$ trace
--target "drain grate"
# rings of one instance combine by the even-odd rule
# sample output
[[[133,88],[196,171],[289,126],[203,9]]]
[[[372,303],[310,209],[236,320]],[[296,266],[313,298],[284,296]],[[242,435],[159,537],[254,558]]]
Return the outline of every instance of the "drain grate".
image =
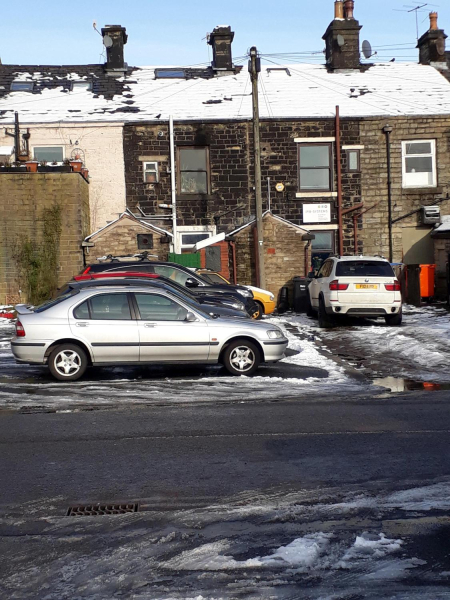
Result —
[[[110,515],[132,513],[139,511],[139,503],[106,504],[100,504],[80,505],[70,506],[67,512],[67,516],[93,516]]]

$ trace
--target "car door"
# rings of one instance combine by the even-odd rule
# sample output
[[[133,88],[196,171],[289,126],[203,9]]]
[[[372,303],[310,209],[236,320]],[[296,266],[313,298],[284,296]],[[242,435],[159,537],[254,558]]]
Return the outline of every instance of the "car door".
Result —
[[[125,292],[106,292],[95,294],[69,311],[69,323],[72,333],[79,339],[91,347],[95,363],[139,362],[139,334],[137,322],[132,316],[129,294]]]
[[[311,282],[309,286],[309,291],[310,295],[311,303],[313,307],[317,308],[319,304],[319,297],[321,289],[323,284],[323,280],[329,276],[332,270],[333,262],[329,260],[326,260],[321,267],[317,275]]]
[[[203,361],[208,360],[210,345],[210,332],[205,318],[196,315],[197,320],[193,322],[187,321],[186,317],[189,310],[176,300],[162,293],[154,292],[134,292],[135,309],[138,319],[138,327],[140,342],[140,362]]]

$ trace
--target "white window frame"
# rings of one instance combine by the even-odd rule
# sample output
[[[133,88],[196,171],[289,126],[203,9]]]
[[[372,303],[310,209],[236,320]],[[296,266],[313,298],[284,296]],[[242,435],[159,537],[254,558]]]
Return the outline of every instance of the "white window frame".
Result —
[[[71,91],[73,91],[77,89],[84,89],[88,91],[92,90],[92,81],[82,80],[71,81]]]
[[[47,159],[36,159],[34,158],[35,154],[35,149],[46,148],[61,148],[62,150],[62,161],[59,162],[63,162],[65,159],[65,146],[61,145],[43,144],[39,145],[32,146],[32,152],[33,160],[37,160],[40,162],[41,160],[45,160]],[[52,161],[47,160],[47,164],[48,163],[50,163],[54,161]]]
[[[184,250],[192,250],[196,244],[183,244],[183,236],[191,234],[207,233],[209,237],[213,237],[216,233],[216,226],[182,226],[177,228],[178,246],[181,252]]]
[[[146,161],[144,162],[143,163],[143,179],[144,183],[152,184],[160,182],[159,181],[159,165],[157,161]],[[147,181],[146,178],[146,173],[149,172],[155,173],[156,177],[155,176],[155,181]],[[150,169],[149,166],[153,166]]]
[[[437,186],[436,148],[436,139],[414,139],[410,140],[402,141],[402,188],[433,188]],[[406,173],[406,159],[414,157],[432,157],[432,182],[427,184],[422,183],[415,180],[412,173]],[[429,143],[431,146],[431,153],[413,154],[406,154],[406,145],[412,143]]]

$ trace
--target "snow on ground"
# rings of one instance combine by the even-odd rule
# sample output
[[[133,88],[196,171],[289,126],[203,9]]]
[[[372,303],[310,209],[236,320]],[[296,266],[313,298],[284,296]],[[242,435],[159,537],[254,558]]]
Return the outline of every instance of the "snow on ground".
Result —
[[[379,491],[370,494],[340,488],[325,488],[307,491],[274,490],[251,497],[249,492],[226,499],[223,503],[194,509],[153,511],[106,517],[64,517],[46,516],[36,520],[29,514],[19,522],[3,521],[9,532],[0,542],[10,547],[13,565],[0,584],[4,597],[13,597],[10,592],[20,590],[23,598],[44,597],[48,600],[67,598],[102,600],[106,598],[127,597],[137,600],[234,600],[241,597],[256,600],[306,598],[313,600],[371,599],[390,598],[397,600],[439,599],[450,598],[449,559],[445,544],[448,528],[448,512],[444,510],[450,496],[450,480],[446,479],[420,488],[402,489],[394,493],[380,491],[387,482],[379,482]],[[410,504],[410,497],[435,497],[434,519]],[[29,544],[11,544],[17,535],[21,538],[33,531],[33,553]],[[394,494],[398,497],[396,509],[389,507]],[[433,547],[433,540],[441,538],[443,543]],[[363,497],[372,502],[361,503]]]

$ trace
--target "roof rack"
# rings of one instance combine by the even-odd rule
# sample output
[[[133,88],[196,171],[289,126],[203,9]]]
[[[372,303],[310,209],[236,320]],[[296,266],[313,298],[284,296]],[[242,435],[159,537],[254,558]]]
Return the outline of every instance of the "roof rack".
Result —
[[[158,255],[149,254],[146,250],[145,252],[140,253],[125,255],[113,255],[111,254],[100,257],[96,257],[99,262],[104,262],[108,261],[115,262],[122,262],[131,259],[139,259],[135,262],[141,261],[145,261],[151,258],[159,259]]]

